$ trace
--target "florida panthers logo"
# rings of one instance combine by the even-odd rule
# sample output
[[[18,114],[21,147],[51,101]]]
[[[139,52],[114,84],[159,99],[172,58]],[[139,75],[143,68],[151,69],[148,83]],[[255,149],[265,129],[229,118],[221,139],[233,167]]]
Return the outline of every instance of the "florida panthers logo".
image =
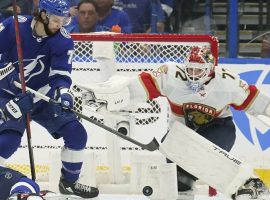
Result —
[[[215,108],[210,107],[202,104],[194,103],[185,103],[187,104],[183,104],[183,108],[185,117],[185,120],[188,127],[193,128],[197,128],[200,126],[207,124],[211,121],[212,121],[216,112]]]
[[[262,131],[261,132],[260,127],[254,127],[253,122],[248,118],[250,117],[244,113],[246,112],[241,112],[233,110],[232,109],[233,115],[233,117],[236,125],[244,135],[247,139],[248,141],[254,145],[256,144],[254,143],[259,143],[261,149],[264,151],[270,148],[270,128],[266,131]],[[248,82],[248,84],[255,84],[261,89],[262,89],[268,93],[269,95],[270,88],[269,90],[270,78],[270,71],[262,70],[257,70],[255,71],[250,71],[239,74],[241,78],[242,79]],[[266,86],[265,90],[264,89]]]

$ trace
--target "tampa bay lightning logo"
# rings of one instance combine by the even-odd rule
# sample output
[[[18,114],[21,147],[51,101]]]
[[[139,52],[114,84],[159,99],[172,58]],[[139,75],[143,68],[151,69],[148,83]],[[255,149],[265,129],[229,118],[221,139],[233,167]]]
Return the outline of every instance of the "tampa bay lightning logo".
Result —
[[[248,141],[254,145],[255,145],[255,139],[253,135],[252,137],[252,128],[251,123],[248,117],[245,113],[245,112],[240,111],[236,111],[232,108],[233,116],[234,120],[237,126],[247,139]],[[269,85],[270,87],[270,71],[260,70],[256,70],[254,71],[250,71],[241,73],[240,75],[241,79],[245,80],[249,84],[260,86],[260,85],[265,86]],[[255,127],[256,136],[261,149],[264,151],[270,148],[270,128],[265,132],[260,131],[259,127]]]
[[[41,59],[46,56],[44,55],[38,55],[37,58],[33,59],[26,59],[23,61],[27,63],[24,68],[25,79],[27,79],[24,81],[28,82],[31,78],[40,74],[45,70],[45,66],[42,60]]]

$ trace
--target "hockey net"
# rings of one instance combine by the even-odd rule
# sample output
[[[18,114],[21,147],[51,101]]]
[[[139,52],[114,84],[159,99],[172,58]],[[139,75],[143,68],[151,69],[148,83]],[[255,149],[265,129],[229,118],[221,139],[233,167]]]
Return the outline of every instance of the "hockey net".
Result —
[[[107,55],[106,58],[110,57],[111,62],[106,62],[116,66],[116,73],[125,76],[130,76],[145,71],[149,71],[165,62],[172,61],[180,63],[184,62],[191,48],[195,46],[206,46],[210,47],[214,57],[218,60],[218,41],[214,36],[205,35],[153,34],[113,34],[96,33],[92,34],[73,34],[74,45],[75,51],[73,57],[73,73],[72,75],[74,82],[72,89],[75,96],[75,109],[88,115],[92,114],[84,111],[84,106],[82,103],[82,89],[76,84],[90,84],[94,82],[102,81],[105,73],[102,65],[97,58],[97,56]],[[163,135],[167,128],[167,115],[166,111],[162,111],[162,101],[149,101],[142,105],[138,105],[136,112],[131,117],[123,116],[111,127],[116,128],[127,128],[126,132],[134,132],[135,134],[130,133],[126,133],[139,138],[142,137],[142,142],[151,139],[144,135],[143,136],[135,133],[146,133],[150,131],[156,131],[158,134]],[[48,134],[40,133],[45,131],[37,125],[32,126],[33,132],[33,149],[35,157],[35,167],[38,180],[49,181],[49,174],[51,170],[49,152],[53,150],[60,151],[62,144],[60,141],[48,140]],[[110,170],[107,157],[102,154],[107,150],[107,144],[103,138],[107,136],[95,132],[102,132],[103,130],[94,127],[83,121],[88,132],[91,136],[87,145],[87,150],[95,153],[96,164],[93,169],[99,173],[103,173]],[[30,168],[28,162],[27,143],[25,137],[19,150],[7,163],[8,166],[17,170],[31,177]],[[142,150],[124,141],[120,141],[119,147],[126,154],[127,151],[140,151]],[[128,160],[119,165],[125,173],[130,173],[131,169]],[[104,124],[104,116],[94,115],[89,117],[91,117]]]

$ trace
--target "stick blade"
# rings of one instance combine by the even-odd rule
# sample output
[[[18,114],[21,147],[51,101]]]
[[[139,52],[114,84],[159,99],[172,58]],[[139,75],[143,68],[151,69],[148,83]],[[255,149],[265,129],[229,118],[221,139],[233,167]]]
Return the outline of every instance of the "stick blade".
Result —
[[[157,140],[155,139],[157,138],[153,138],[153,139],[150,143],[143,145],[145,146],[141,148],[144,149],[145,149],[149,151],[154,151],[159,149],[159,144]]]

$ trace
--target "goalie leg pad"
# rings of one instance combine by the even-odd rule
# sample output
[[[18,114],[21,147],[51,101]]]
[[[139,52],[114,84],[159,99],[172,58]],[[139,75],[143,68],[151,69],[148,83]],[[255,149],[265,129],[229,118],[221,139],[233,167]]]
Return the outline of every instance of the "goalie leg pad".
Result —
[[[185,170],[226,195],[229,196],[236,192],[239,187],[244,184],[246,180],[252,176],[254,170],[250,166],[244,163],[226,151],[207,140],[191,129],[181,123],[176,121],[173,125],[172,128],[160,146],[160,152]]]

